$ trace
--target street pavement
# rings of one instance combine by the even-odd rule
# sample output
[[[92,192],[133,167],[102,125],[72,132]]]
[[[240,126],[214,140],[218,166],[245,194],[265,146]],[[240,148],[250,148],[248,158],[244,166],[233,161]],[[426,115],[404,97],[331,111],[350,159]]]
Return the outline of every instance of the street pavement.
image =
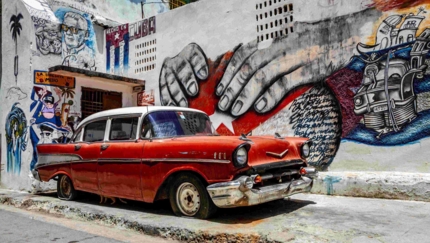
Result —
[[[50,242],[62,242],[75,243],[79,242],[92,243],[105,243],[128,242],[136,243],[140,242],[151,243],[173,243],[178,241],[168,240],[161,240],[157,237],[153,237],[141,234],[138,232],[97,224],[93,222],[86,222],[78,220],[69,219],[59,215],[27,210],[5,205],[0,205],[0,237],[0,242],[4,243],[15,242],[39,243]]]
[[[153,236],[187,242],[350,242],[354,243],[367,242],[430,242],[430,232],[427,228],[430,224],[430,203],[419,201],[395,200],[334,196],[330,195],[300,194],[294,195],[288,200],[279,200],[256,206],[230,209],[220,209],[214,218],[207,220],[201,220],[189,218],[181,218],[174,216],[167,201],[163,201],[152,204],[130,201],[126,204],[118,203],[114,205],[106,204],[100,205],[98,196],[84,193],[78,201],[68,202],[57,199],[55,193],[45,193],[39,195],[0,189],[0,203],[31,211],[35,211],[59,215],[66,218],[109,225],[119,228],[125,228]]]

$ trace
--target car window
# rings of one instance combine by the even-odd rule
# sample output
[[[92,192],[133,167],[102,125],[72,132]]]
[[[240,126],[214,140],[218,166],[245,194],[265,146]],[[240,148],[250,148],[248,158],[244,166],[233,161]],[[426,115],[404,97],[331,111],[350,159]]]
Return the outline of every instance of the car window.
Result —
[[[106,126],[106,120],[99,120],[101,121],[97,121],[87,124],[85,127],[84,132],[84,136],[83,141],[88,142],[90,142],[103,141],[104,137],[105,130]]]
[[[209,118],[205,114],[197,112],[181,111],[156,111],[148,114],[145,119],[142,125],[142,129],[141,138],[147,138],[150,136],[156,138],[182,136],[207,135],[214,135]]]
[[[83,129],[81,129],[76,133],[76,137],[75,135],[73,142],[80,142],[81,140],[81,136]]]
[[[111,124],[111,130],[109,136],[109,140],[131,140],[136,139],[137,125],[138,121],[138,117],[133,117],[135,118],[120,118],[112,119]]]

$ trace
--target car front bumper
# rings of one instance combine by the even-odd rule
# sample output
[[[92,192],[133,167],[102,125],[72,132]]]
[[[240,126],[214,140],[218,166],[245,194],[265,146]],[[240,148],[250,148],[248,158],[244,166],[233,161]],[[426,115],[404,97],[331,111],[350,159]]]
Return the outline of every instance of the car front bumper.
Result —
[[[294,194],[304,192],[309,192],[313,185],[313,179],[303,176],[299,179],[262,187],[249,189],[244,188],[244,184],[245,176],[232,181],[217,183],[208,186],[207,190],[215,205],[221,208],[229,208],[255,205],[287,197]]]

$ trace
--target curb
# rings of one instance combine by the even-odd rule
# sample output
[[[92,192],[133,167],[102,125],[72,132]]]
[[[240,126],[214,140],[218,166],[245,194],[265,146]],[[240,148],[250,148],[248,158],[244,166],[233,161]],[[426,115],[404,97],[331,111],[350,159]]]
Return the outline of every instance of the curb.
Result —
[[[121,213],[111,213],[106,211],[112,211],[112,208],[97,206],[90,206],[63,200],[50,197],[47,201],[46,196],[8,190],[0,189],[0,204],[12,206],[26,210],[46,213],[54,215],[88,221],[136,231],[146,235],[185,242],[212,242],[216,243],[227,242],[234,242],[243,243],[247,242],[264,243],[276,243],[280,241],[270,239],[265,235],[261,235],[257,233],[252,234],[212,232],[202,231],[197,230],[193,231],[185,228],[162,226],[156,223],[144,223],[129,217],[121,216]]]
[[[394,172],[320,172],[318,178],[314,178],[314,184],[311,193],[320,194],[341,196],[362,197],[371,198],[394,199],[430,202],[430,173],[416,173]]]

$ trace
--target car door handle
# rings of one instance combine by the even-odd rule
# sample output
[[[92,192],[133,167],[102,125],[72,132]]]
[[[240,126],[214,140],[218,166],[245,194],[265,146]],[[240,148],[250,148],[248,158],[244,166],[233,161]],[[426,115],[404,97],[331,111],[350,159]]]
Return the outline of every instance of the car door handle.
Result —
[[[100,150],[106,150],[109,146],[109,144],[102,144],[100,148],[102,149]]]
[[[79,150],[81,147],[81,145],[75,145],[74,149],[75,147],[75,151]]]

